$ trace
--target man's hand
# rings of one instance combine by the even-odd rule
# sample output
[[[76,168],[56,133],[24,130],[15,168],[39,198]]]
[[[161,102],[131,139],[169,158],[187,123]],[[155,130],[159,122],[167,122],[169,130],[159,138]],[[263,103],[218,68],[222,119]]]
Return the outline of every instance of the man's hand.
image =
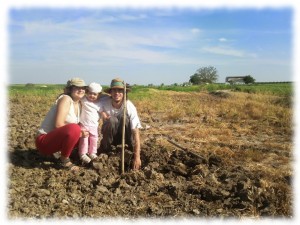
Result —
[[[133,163],[133,170],[139,170],[141,166],[141,162],[140,157],[135,158],[137,157],[135,157]]]

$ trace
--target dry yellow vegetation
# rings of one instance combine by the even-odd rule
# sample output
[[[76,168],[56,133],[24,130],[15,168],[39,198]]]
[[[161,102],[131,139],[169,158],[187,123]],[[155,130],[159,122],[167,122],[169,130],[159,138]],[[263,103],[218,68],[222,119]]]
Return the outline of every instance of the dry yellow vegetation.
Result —
[[[291,186],[276,183],[280,180],[291,180],[293,176],[293,108],[286,104],[283,97],[271,95],[242,93],[236,92],[219,91],[211,93],[183,93],[168,91],[159,91],[153,90],[152,97],[156,101],[136,101],[135,103],[140,111],[141,116],[143,123],[151,127],[141,132],[145,141],[154,136],[157,144],[171,151],[178,148],[167,140],[172,140],[184,149],[196,152],[200,155],[207,155],[211,154],[219,156],[229,166],[240,166],[251,173],[261,176],[261,185],[265,191],[272,191],[280,189],[288,195],[292,190]],[[282,205],[286,212],[291,212],[291,198]]]

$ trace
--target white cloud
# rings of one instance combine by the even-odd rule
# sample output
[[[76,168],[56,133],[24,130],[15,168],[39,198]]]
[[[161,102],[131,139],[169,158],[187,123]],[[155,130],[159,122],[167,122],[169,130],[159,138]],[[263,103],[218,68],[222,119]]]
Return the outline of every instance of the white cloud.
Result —
[[[145,14],[140,14],[136,16],[125,14],[123,14],[118,17],[122,20],[131,21],[145,19],[147,18],[147,15]]]
[[[191,31],[191,33],[196,34],[200,33],[202,31],[200,29],[196,28],[192,28]]]
[[[191,47],[191,43],[200,43],[196,40],[194,35],[187,35],[187,30],[168,27],[161,27],[158,29],[150,29],[147,27],[142,27],[116,26],[110,23],[126,21],[139,20],[147,18],[147,14],[143,13],[134,15],[123,13],[125,14],[106,15],[100,16],[96,15],[89,17],[81,17],[75,20],[66,20],[58,22],[50,20],[44,20],[22,23],[17,22],[18,27],[23,26],[26,33],[21,30],[14,34],[13,42],[11,44],[13,50],[14,43],[18,43],[23,45],[25,50],[28,46],[27,41],[36,43],[37,51],[32,51],[32,59],[41,58],[40,53],[45,62],[52,63],[56,61],[74,64],[93,64],[110,65],[114,62],[125,63],[126,61],[131,62],[167,64],[191,64],[199,62],[199,55],[192,56],[196,47]],[[198,34],[203,31],[195,27],[190,30],[191,34]],[[17,51],[15,55],[21,55]],[[23,60],[30,61],[31,59],[24,59]],[[180,53],[175,53],[178,49]]]
[[[39,22],[26,22],[23,24],[24,32],[25,34],[29,35],[41,32],[43,32],[43,33],[51,31],[53,28],[53,27],[50,21],[41,21]]]
[[[25,32],[21,32],[15,33],[11,45],[13,50],[14,43],[20,43],[26,48],[28,40],[36,43],[38,49],[43,49],[43,56],[47,62],[61,61],[68,62],[82,63],[110,63],[115,60],[123,62],[126,60],[142,62],[143,63],[178,63],[182,62],[182,57],[176,57],[171,53],[173,49],[181,48],[181,42],[186,42],[189,38],[184,31],[168,29],[152,30],[140,28],[140,29],[129,28],[129,27],[115,29],[114,27],[103,25],[97,25],[96,20],[92,19],[83,19],[75,21],[68,21],[61,23],[56,23],[49,21],[27,22],[23,24],[17,24],[23,26]],[[124,15],[118,17],[128,20],[131,19],[144,18],[143,13],[135,18],[131,18]],[[39,54],[40,51],[32,51],[32,54]],[[114,20],[114,18],[105,17],[109,20]]]
[[[221,55],[225,55],[237,57],[256,57],[256,54],[252,53],[247,53],[241,50],[234,49],[229,47],[221,47],[215,46],[217,47],[206,47],[202,48],[203,51],[214,54]]]
[[[226,42],[229,41],[225,38],[219,38],[219,41],[222,42]]]

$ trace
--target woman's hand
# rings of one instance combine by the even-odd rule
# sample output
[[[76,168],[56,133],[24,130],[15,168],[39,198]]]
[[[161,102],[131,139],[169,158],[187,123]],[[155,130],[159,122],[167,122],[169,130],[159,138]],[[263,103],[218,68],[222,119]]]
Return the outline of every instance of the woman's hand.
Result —
[[[81,130],[81,134],[80,137],[85,138],[89,136],[89,132],[85,130]]]

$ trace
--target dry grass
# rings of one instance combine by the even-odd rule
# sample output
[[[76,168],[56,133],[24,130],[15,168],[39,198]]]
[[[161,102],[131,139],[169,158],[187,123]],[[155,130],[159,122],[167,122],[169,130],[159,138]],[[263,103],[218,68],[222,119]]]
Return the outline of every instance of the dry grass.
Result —
[[[144,139],[152,135],[161,135],[170,137],[182,145],[193,149],[198,152],[205,151],[211,151],[221,155],[237,155],[238,151],[243,151],[243,156],[246,161],[258,162],[263,157],[265,153],[275,153],[283,156],[287,156],[291,155],[292,145],[293,123],[293,110],[289,104],[285,104],[286,98],[269,95],[229,92],[224,95],[216,95],[203,92],[199,93],[190,93],[170,91],[162,91],[150,89],[146,97],[139,99],[133,101],[139,112],[143,124],[151,125],[151,129],[143,131]],[[33,96],[37,104],[33,104],[27,95],[21,95],[11,97],[10,101],[19,102],[31,104],[31,109],[42,117],[53,103],[53,100],[58,96],[59,92],[50,94],[46,101],[44,96]],[[41,110],[41,105],[45,106]],[[39,108],[35,107],[39,104]],[[169,143],[165,145],[171,146]]]
[[[168,91],[151,92],[151,99],[141,101],[135,100],[135,103],[138,107],[141,119],[145,124],[152,126],[151,129],[142,131],[144,141],[151,136],[155,136],[158,144],[168,149],[173,150],[177,148],[165,139],[170,138],[183,147],[203,155],[208,154],[213,154],[223,158],[223,163],[240,165],[244,168],[252,173],[261,174],[264,178],[262,186],[275,189],[274,176],[278,177],[278,179],[284,179],[284,177],[292,177],[292,159],[293,109],[283,104],[280,97],[259,94],[237,93],[231,93],[226,97],[215,96],[208,93],[180,93]]]

